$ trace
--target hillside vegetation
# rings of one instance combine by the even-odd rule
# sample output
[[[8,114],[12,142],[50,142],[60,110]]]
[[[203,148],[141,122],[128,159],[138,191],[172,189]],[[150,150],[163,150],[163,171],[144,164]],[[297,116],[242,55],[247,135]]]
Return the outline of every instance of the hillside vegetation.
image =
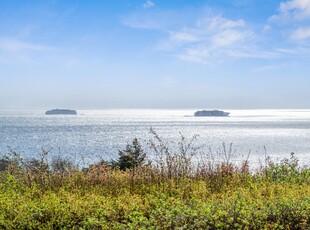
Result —
[[[250,169],[247,159],[239,167],[231,163],[232,148],[224,146],[217,154],[223,158],[218,162],[211,153],[201,154],[199,147],[195,147],[195,137],[188,141],[182,136],[177,148],[171,149],[153,130],[154,138],[149,143],[150,149],[144,150],[137,139],[120,152],[118,160],[107,162],[99,162],[82,169],[67,160],[59,158],[48,161],[48,152],[43,151],[41,159],[24,160],[16,153],[12,151],[1,161],[2,167],[0,174],[0,229],[7,229],[310,229],[310,168],[300,167],[294,154],[278,163],[274,163],[267,157],[258,169]],[[151,151],[152,161],[147,157]],[[199,161],[195,160],[200,153]]]

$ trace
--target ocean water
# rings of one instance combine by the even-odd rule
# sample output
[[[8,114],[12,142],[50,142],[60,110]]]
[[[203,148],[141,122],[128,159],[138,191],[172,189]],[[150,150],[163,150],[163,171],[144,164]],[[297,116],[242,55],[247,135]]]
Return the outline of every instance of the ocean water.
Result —
[[[19,153],[26,158],[37,157],[43,149],[51,151],[49,156],[60,155],[88,163],[101,159],[109,160],[117,157],[118,151],[125,148],[127,144],[132,142],[133,138],[139,138],[147,150],[147,141],[152,138],[150,128],[154,129],[163,140],[174,146],[180,139],[180,132],[186,139],[198,134],[195,144],[203,147],[206,151],[210,149],[215,152],[225,143],[226,147],[233,142],[233,148],[236,152],[236,159],[245,158],[249,155],[250,161],[256,163],[263,158],[266,154],[277,160],[288,157],[292,151],[299,158],[301,163],[306,165],[310,163],[310,110],[226,110],[232,113],[229,117],[196,117],[192,116],[195,110],[144,110],[78,110],[78,116],[53,115],[47,117],[43,110],[27,111],[0,111],[0,155],[6,154],[11,149]]]

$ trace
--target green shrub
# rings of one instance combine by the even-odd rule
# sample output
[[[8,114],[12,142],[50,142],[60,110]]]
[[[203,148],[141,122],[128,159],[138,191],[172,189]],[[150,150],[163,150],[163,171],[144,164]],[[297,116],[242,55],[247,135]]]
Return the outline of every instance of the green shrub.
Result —
[[[134,139],[132,145],[128,145],[125,150],[120,151],[120,156],[117,162],[102,162],[92,165],[87,169],[81,170],[69,161],[59,158],[55,159],[51,162],[47,161],[47,151],[39,159],[23,160],[15,151],[5,159],[7,164],[5,170],[0,171],[0,229],[310,229],[310,186],[309,179],[310,171],[309,167],[299,167],[297,158],[292,154],[290,158],[277,163],[267,159],[268,164],[259,171],[250,170],[248,160],[239,167],[230,162],[231,144],[229,150],[223,149],[224,161],[216,163],[211,162],[201,165],[195,164],[192,157],[197,153],[197,148],[193,148],[192,141],[187,142],[183,137],[179,145],[179,150],[172,150],[160,139],[156,137],[152,151],[157,151],[155,161],[146,164],[147,153],[141,146],[138,140]]]
[[[118,167],[122,170],[130,169],[135,168],[144,164],[145,162],[146,157],[146,153],[143,149],[137,138],[135,138],[132,143],[131,145],[127,145],[125,150],[120,150],[119,153],[119,159],[116,161],[112,161],[113,168],[114,167]]]

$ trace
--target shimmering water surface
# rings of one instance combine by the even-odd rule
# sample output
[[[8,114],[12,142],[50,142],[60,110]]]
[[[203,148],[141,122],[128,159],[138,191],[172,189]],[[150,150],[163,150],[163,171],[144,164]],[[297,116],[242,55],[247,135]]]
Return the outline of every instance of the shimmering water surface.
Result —
[[[118,150],[122,149],[136,137],[145,140],[151,139],[150,126],[165,140],[177,142],[180,138],[180,131],[187,139],[198,133],[197,144],[203,144],[216,150],[223,142],[227,144],[232,143],[238,154],[246,156],[251,149],[250,159],[255,162],[264,155],[264,145],[267,150],[267,154],[275,158],[289,157],[290,152],[294,152],[303,164],[309,164],[310,160],[310,110],[226,110],[232,113],[229,117],[193,117],[194,110],[79,110],[77,116],[54,115],[47,117],[42,110],[36,111],[0,111],[0,154],[6,154],[9,148],[20,153],[24,156],[29,157],[36,156],[40,153],[42,148],[51,150],[51,154],[59,154],[79,158],[83,157],[89,161],[100,158],[107,159],[116,158]]]

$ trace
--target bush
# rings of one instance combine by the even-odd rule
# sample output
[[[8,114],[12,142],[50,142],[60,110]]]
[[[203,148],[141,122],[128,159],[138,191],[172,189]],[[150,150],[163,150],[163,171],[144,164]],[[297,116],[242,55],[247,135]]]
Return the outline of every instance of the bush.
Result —
[[[193,145],[193,139],[188,142],[182,136],[177,149],[170,148],[156,134],[152,149],[157,154],[153,163],[146,163],[147,155],[138,140],[134,139],[132,143],[119,153],[119,159],[114,162],[101,162],[91,165],[86,169],[81,170],[69,161],[61,158],[54,158],[52,162],[47,161],[47,152],[43,152],[40,158],[26,161],[14,152],[5,159],[6,169],[0,172],[0,229],[310,229],[310,183],[309,179],[310,171],[309,167],[299,167],[297,158],[292,154],[290,158],[277,163],[267,159],[268,164],[258,172],[251,171],[248,161],[244,161],[242,165],[238,167],[230,161],[233,148],[226,149],[225,146],[218,152],[224,156],[222,161],[214,163],[212,157],[206,159],[203,165],[195,164],[193,158],[198,152],[199,148]]]
[[[127,145],[125,150],[123,150],[119,151],[119,159],[116,161],[112,161],[113,168],[114,167],[118,167],[122,170],[130,169],[135,168],[144,164],[146,159],[146,153],[143,149],[137,138],[135,138],[132,143],[131,145]]]

